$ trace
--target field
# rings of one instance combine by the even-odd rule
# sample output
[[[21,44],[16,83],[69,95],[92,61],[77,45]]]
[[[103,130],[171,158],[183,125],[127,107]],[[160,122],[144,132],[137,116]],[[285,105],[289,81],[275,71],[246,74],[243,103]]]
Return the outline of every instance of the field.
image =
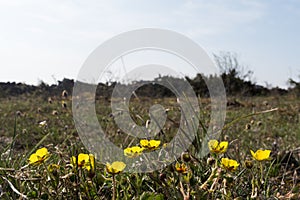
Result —
[[[221,148],[221,152],[211,150],[210,154],[204,157],[198,157],[201,146],[199,141],[204,135],[210,119],[210,110],[209,99],[199,99],[200,109],[199,119],[204,126],[200,128],[198,141],[194,141],[190,148],[175,162],[163,169],[147,173],[122,173],[122,168],[119,172],[110,171],[110,165],[93,160],[92,156],[80,163],[79,153],[89,153],[82,144],[74,125],[72,114],[72,97],[55,96],[50,98],[42,96],[24,95],[18,97],[0,98],[0,199],[186,199],[300,199],[300,99],[292,95],[260,97],[229,97],[226,116],[226,122],[219,141],[229,141],[227,150]],[[151,105],[159,103],[167,109],[167,120],[161,134],[154,138],[161,142],[155,151],[162,151],[177,131],[180,117],[180,109],[175,98],[156,99],[138,98],[130,100],[130,114],[137,124],[144,126],[149,118],[148,110]],[[96,110],[99,122],[110,140],[120,147],[124,149],[130,146],[139,144],[139,140],[122,132],[114,122],[111,112],[109,101],[100,98],[96,102]],[[42,157],[37,157],[38,161],[31,165],[29,159],[35,151],[45,146],[49,152]],[[255,151],[259,149],[271,150],[271,154],[261,161],[251,155],[250,150]],[[223,158],[229,158],[237,161],[238,166],[233,163],[225,164]]]

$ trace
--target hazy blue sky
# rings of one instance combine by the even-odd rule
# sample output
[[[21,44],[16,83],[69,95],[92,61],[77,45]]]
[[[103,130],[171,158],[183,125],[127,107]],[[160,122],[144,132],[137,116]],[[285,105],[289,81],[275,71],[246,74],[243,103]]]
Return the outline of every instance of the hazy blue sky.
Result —
[[[228,51],[237,53],[240,62],[254,72],[254,80],[264,86],[266,81],[274,86],[286,87],[286,83],[289,77],[299,80],[300,70],[300,0],[271,0],[267,1],[257,0],[187,0],[183,1],[167,0],[126,0],[103,1],[95,0],[86,1],[72,0],[0,0],[0,64],[1,68],[0,81],[10,81],[23,82],[36,85],[40,79],[48,83],[54,83],[56,79],[60,80],[64,77],[75,78],[81,66],[90,53],[99,45],[106,40],[117,34],[134,29],[149,27],[170,29],[183,34],[195,41],[207,51],[210,56],[221,51]]]

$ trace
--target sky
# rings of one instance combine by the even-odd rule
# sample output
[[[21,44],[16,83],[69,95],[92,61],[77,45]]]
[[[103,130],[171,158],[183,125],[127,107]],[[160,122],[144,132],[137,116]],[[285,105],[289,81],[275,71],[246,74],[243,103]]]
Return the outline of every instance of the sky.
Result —
[[[0,82],[20,82],[37,85],[41,80],[49,84],[55,83],[65,77],[75,79],[81,67],[91,52],[105,41],[123,32],[144,28],[156,28],[172,30],[187,36],[198,44],[213,58],[213,54],[220,54],[220,52],[231,52],[237,55],[239,63],[253,72],[253,81],[264,86],[269,85],[288,88],[287,79],[292,78],[300,81],[300,0],[212,0],[208,1],[202,0],[154,0],[150,1],[144,0],[114,0],[110,1],[98,0],[88,0],[84,1],[74,0],[0,0]]]

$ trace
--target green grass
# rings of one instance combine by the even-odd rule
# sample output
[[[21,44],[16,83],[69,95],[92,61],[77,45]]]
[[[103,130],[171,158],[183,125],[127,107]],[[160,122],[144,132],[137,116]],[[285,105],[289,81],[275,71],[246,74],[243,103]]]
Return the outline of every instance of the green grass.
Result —
[[[200,149],[196,142],[189,148],[188,159],[177,158],[179,162],[185,163],[189,169],[187,174],[178,173],[174,167],[175,163],[161,170],[145,174],[133,173],[120,173],[115,176],[116,190],[116,198],[121,199],[191,199],[232,199],[236,198],[245,199],[255,198],[259,199],[286,198],[290,195],[294,199],[300,198],[299,193],[300,187],[299,178],[300,166],[299,162],[300,146],[300,129],[299,122],[300,100],[292,96],[270,96],[272,97],[229,98],[228,102],[236,99],[242,106],[228,106],[227,111],[226,122],[227,128],[223,130],[220,140],[226,140],[230,143],[227,152],[223,155],[209,155],[204,158],[199,158],[197,153]],[[62,97],[52,97],[52,104],[48,103],[47,97],[29,96],[0,98],[0,183],[1,199],[21,199],[23,194],[29,199],[112,199],[113,177],[107,173],[103,163],[96,162],[95,173],[85,170],[70,166],[70,158],[81,153],[88,153],[82,144],[75,128],[72,117],[71,98],[64,99],[68,107],[61,107]],[[167,121],[161,133],[155,138],[166,144],[170,141],[179,128],[180,110],[175,98],[161,99],[153,99],[142,98],[130,100],[130,106],[131,116],[137,124],[144,125],[149,118],[148,111],[152,104],[161,104],[168,110]],[[136,144],[140,141],[131,136],[124,134],[119,130],[111,116],[110,102],[100,99],[95,103],[99,122],[111,141],[123,148]],[[40,147],[46,147],[52,156],[39,166],[28,166],[28,157]],[[271,149],[272,160],[262,162],[263,180],[261,182],[261,164],[252,159],[250,149],[254,150],[261,149]],[[200,99],[201,111],[199,119],[205,128],[209,125],[210,108],[208,99]],[[241,164],[235,172],[227,172],[219,166],[221,157],[228,157],[236,160]],[[49,164],[56,164],[60,166],[57,170],[51,172],[47,169]],[[253,166],[250,170],[243,165],[245,160],[251,161]],[[206,162],[213,156],[217,163],[211,165]],[[261,114],[252,114],[272,109],[277,107],[277,110]],[[47,127],[38,126],[41,121],[47,121]]]

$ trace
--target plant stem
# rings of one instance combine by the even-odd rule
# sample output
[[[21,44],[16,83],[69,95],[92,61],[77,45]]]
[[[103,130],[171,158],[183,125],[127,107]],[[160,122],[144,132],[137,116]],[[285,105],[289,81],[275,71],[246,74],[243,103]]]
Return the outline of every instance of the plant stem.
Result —
[[[180,181],[180,192],[182,193],[183,197],[184,200],[189,200],[190,196],[190,192],[189,183],[187,186],[187,192],[185,193],[184,187],[181,180]]]
[[[260,162],[260,166],[261,174],[261,180],[260,181],[262,185],[263,183],[263,167],[262,162]]]
[[[209,177],[200,187],[200,189],[206,189],[207,188],[207,184],[211,181],[212,181],[212,180],[214,177],[216,173],[217,169],[217,167],[213,167],[212,170],[212,171]]]
[[[115,174],[112,175],[113,183],[113,195],[112,200],[116,200],[116,187]]]

